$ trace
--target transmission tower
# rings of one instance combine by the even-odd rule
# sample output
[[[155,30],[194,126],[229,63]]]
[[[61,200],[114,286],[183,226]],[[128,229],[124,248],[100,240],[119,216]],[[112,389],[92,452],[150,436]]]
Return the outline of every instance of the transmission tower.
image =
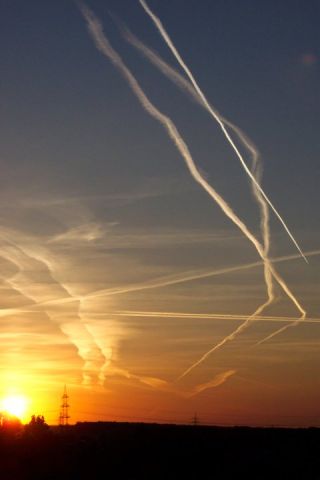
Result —
[[[60,407],[59,424],[60,426],[64,426],[68,425],[68,421],[70,417],[69,414],[69,408],[70,406],[68,402],[69,396],[67,393],[67,389],[65,384],[64,388],[64,392],[62,396],[62,401]]]
[[[196,412],[195,413],[192,419],[191,423],[194,427],[195,426],[199,425],[199,419]]]

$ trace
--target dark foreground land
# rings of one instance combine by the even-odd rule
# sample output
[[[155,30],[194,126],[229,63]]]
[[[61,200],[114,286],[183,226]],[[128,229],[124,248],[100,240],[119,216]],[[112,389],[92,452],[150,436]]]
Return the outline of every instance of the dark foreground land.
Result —
[[[259,479],[320,479],[320,429],[231,428],[145,424],[113,423],[100,422],[96,423],[80,423],[74,426],[44,430],[35,432],[0,432],[0,480],[41,479],[126,479],[130,480],[143,479],[183,479],[187,478],[200,479],[250,478]]]

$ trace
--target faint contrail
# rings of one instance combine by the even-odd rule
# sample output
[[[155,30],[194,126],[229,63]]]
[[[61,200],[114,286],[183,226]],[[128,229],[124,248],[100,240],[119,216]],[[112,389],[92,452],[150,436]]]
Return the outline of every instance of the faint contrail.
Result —
[[[208,389],[215,388],[221,385],[226,382],[227,379],[232,376],[235,375],[236,371],[237,370],[231,369],[217,375],[212,379],[209,381],[202,384],[196,385],[192,390],[189,395],[186,396],[191,397],[197,395],[202,392]]]
[[[91,383],[92,376],[95,374],[97,363],[101,362],[103,356],[86,327],[81,321],[75,322],[73,318],[77,318],[79,314],[77,306],[79,299],[75,298],[68,298],[71,310],[62,314],[59,310],[53,307],[59,305],[60,298],[56,298],[63,294],[68,293],[65,287],[53,277],[50,262],[46,259],[45,261],[40,253],[36,254],[27,247],[19,245],[7,238],[7,240],[10,246],[3,246],[1,250],[1,256],[18,267],[18,272],[6,281],[9,285],[30,301],[36,303],[32,306],[37,307],[41,305],[43,311],[51,321],[59,325],[61,331],[75,347],[84,363],[83,368],[83,383]],[[45,287],[41,288],[33,283],[29,273],[33,265],[29,261],[45,265],[45,272],[50,278],[50,282],[44,282]],[[51,297],[50,301],[41,301],[42,298]]]
[[[72,303],[76,299],[83,300],[128,293],[132,292],[158,288],[197,280],[230,273],[248,270],[263,265],[263,261],[258,261],[256,262],[219,269],[200,272],[198,271],[185,272],[180,274],[157,278],[146,282],[115,288],[98,290],[87,294],[70,298],[70,296],[54,300],[39,301],[22,307],[18,309],[5,309],[6,314],[12,314],[18,311],[22,312],[26,311],[30,312],[42,307],[49,305],[62,305]],[[293,260],[300,258],[300,254],[292,254],[290,255],[272,258],[272,263],[278,263]],[[315,250],[304,253],[307,257],[320,255],[320,250]],[[0,308],[0,314],[1,316],[4,310]]]
[[[254,345],[257,346],[258,346],[266,342],[272,338],[288,329],[288,328],[293,327],[300,323],[300,319],[297,319],[296,321],[287,325],[282,327],[269,335],[261,340]],[[304,320],[305,322],[305,319]]]
[[[184,312],[140,311],[117,311],[115,312],[108,312],[108,314],[101,314],[103,315],[123,317],[160,318],[199,319],[218,320],[242,321],[247,319],[248,315],[241,314],[235,315],[237,314],[209,313],[190,313]],[[275,316],[255,315],[253,320],[256,322],[286,323],[290,322],[292,324],[296,323],[298,319],[284,316]],[[317,324],[320,323],[320,318],[313,318],[307,317],[303,323]]]
[[[85,362],[83,369],[83,383],[88,385],[92,383],[93,374],[97,372],[99,383],[101,384],[103,380],[105,371],[109,365],[112,352],[108,346],[102,345],[101,336],[97,336],[92,326],[84,317],[82,310],[83,310],[84,296],[75,295],[69,287],[56,278],[54,262],[52,262],[47,253],[43,248],[31,249],[27,247],[27,254],[31,257],[36,259],[44,264],[47,268],[52,278],[59,283],[61,287],[78,306],[75,315],[79,321],[75,324],[62,324],[63,329],[71,333],[71,339],[76,339],[78,344],[74,344],[78,347],[79,341],[78,336],[80,337],[82,347],[79,353]]]
[[[180,375],[177,380],[181,379],[189,373],[196,367],[198,366],[205,360],[213,353],[224,345],[228,342],[233,340],[238,334],[245,330],[250,323],[256,315],[260,315],[266,306],[270,304],[270,298],[263,305],[259,306],[257,310],[249,317],[237,328],[232,332],[224,338],[217,344],[210,349]],[[277,273],[272,265],[268,260],[269,263],[268,268],[272,274],[279,284],[283,289],[287,295],[292,301],[301,314],[300,318],[294,322],[294,326],[306,319],[306,312],[295,297],[291,292],[285,283]],[[275,332],[272,336],[283,331],[291,325],[288,325]],[[269,335],[267,338],[271,338]]]
[[[183,60],[158,17],[152,12],[144,0],[139,0],[140,3],[145,11],[152,20],[162,37],[180,65],[183,69],[191,82],[194,88],[212,116],[216,120],[229,143],[239,159],[245,171],[272,209],[282,224],[289,236],[304,259],[307,263],[307,260],[301,249],[284,221],[279,213],[263,190],[250,170],[227,130],[221,118],[211,106],[195,79],[192,73]]]

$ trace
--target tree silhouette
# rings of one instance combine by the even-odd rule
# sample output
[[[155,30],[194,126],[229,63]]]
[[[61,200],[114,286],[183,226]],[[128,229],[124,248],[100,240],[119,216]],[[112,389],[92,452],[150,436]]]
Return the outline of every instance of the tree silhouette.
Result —
[[[21,421],[17,417],[0,412],[0,431],[7,433],[13,433],[13,434],[17,433],[22,430],[22,425]]]
[[[43,415],[32,415],[30,422],[26,425],[25,426],[25,433],[29,434],[32,436],[40,436],[48,432],[49,428],[48,424],[45,421],[45,419]]]

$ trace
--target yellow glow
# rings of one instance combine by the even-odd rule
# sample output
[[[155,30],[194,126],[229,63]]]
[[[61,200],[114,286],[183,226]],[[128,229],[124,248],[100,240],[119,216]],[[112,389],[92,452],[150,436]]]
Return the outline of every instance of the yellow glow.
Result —
[[[2,409],[8,414],[16,417],[22,420],[26,412],[28,402],[26,397],[22,395],[13,395],[11,396],[5,397],[2,401]]]

